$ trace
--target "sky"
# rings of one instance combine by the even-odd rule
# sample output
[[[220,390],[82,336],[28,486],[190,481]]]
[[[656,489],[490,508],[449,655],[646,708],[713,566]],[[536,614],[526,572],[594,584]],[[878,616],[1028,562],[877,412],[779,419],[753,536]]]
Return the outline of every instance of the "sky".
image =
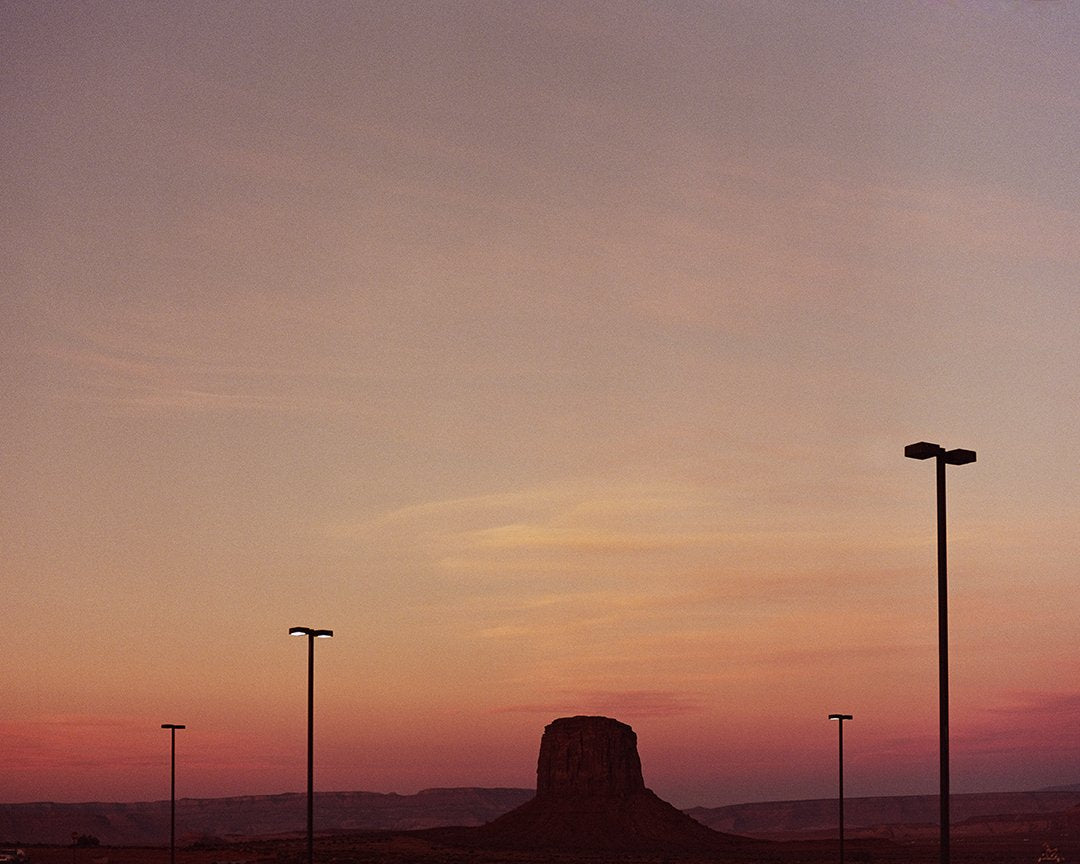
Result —
[[[306,778],[306,647],[289,626],[333,628],[315,648],[315,789],[409,793],[435,786],[533,786],[542,728],[558,716],[603,713],[635,727],[647,786],[680,807],[835,795],[837,712],[843,712],[847,795],[934,794],[938,787],[936,560],[933,464],[904,459],[903,447],[920,439],[978,451],[978,462],[948,472],[953,792],[1000,791],[1080,782],[1080,473],[1080,5],[1054,0],[963,2],[609,2],[1,3],[0,561],[6,641],[0,665],[0,802],[168,799],[169,722],[188,726],[177,734],[177,796],[202,797],[303,791]]]

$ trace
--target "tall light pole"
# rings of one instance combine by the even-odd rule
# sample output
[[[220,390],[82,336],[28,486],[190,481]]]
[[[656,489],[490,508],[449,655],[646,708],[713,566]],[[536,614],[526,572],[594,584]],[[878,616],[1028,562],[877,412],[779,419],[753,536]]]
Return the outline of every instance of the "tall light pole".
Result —
[[[976,452],[964,449],[946,450],[938,444],[927,442],[919,442],[905,446],[904,455],[909,458],[924,460],[932,458],[936,459],[938,598],[939,689],[940,818],[940,864],[947,864],[950,860],[949,752],[948,636],[946,509],[946,465],[965,465],[976,461]]]
[[[170,797],[170,864],[175,864],[175,774],[176,752],[175,744],[176,736],[176,730],[187,728],[182,724],[161,724],[161,729],[170,729],[171,745]]]
[[[294,636],[308,636],[308,684],[307,723],[307,863],[313,864],[313,708],[314,640],[318,638],[329,638],[333,636],[333,631],[328,629],[317,629],[305,627],[290,627],[288,633]]]
[[[839,738],[838,743],[839,762],[838,779],[838,790],[839,811],[838,815],[840,864],[844,864],[844,796],[843,773],[843,721],[854,719],[851,714],[828,714],[828,719],[838,721]]]

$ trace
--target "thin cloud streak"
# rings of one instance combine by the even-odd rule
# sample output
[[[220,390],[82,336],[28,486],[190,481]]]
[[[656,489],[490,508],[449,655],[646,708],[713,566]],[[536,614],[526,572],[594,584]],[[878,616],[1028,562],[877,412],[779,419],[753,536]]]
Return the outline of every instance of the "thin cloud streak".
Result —
[[[492,713],[518,713],[554,717],[570,714],[598,714],[602,716],[643,718],[680,716],[703,712],[703,703],[699,698],[682,693],[659,691],[636,691],[604,693],[568,691],[564,697],[554,702],[505,706],[492,709]]]

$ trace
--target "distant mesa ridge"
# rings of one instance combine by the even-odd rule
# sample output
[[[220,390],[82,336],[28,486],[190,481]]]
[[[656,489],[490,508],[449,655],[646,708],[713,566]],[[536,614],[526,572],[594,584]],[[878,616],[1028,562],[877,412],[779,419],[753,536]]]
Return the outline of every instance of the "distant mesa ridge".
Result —
[[[316,829],[318,833],[357,830],[407,831],[445,826],[481,826],[533,797],[532,789],[467,787],[427,789],[412,795],[369,792],[315,792]],[[103,845],[135,845],[156,846],[169,841],[169,800],[148,802],[116,803],[95,802],[68,804],[44,802],[0,805],[0,841],[20,840],[25,843],[69,844],[72,830],[97,836]],[[205,799],[181,797],[177,799],[177,841],[180,846],[211,839],[237,840],[246,838],[304,836],[306,797],[302,792]]]
[[[316,833],[363,831],[426,831],[466,845],[545,848],[574,845],[568,838],[584,836],[583,847],[621,850],[633,845],[612,837],[622,831],[656,849],[697,851],[703,845],[738,843],[730,835],[773,840],[833,840],[836,829],[836,799],[756,802],[690,810],[691,823],[644,787],[633,729],[610,718],[560,718],[547,727],[537,765],[537,788],[431,788],[412,795],[371,792],[316,792]],[[169,840],[169,800],[147,802],[0,803],[0,841],[69,845],[72,829],[99,837],[103,845],[161,846]],[[1023,792],[954,794],[953,799],[954,834],[958,837],[1080,836],[1080,783]],[[177,839],[181,846],[209,838],[242,839],[305,835],[305,796],[301,792],[205,799],[182,797],[177,799]],[[937,840],[937,796],[848,797],[845,807],[846,833],[854,839]]]
[[[537,796],[481,828],[472,829],[469,841],[478,845],[505,848],[605,852],[688,851],[712,852],[731,849],[741,839],[712,830],[660,799],[644,785],[636,735],[630,726],[609,717],[576,716],[557,719],[546,727],[542,736],[537,768]]]
[[[1080,833],[1080,786],[1074,785],[1055,789],[1042,789],[1030,792],[968,793],[952,795],[953,835],[959,838],[1017,837]],[[768,801],[709,808],[698,807],[687,811],[702,823],[721,831],[729,831],[743,836],[779,840],[804,840],[833,838],[836,832],[836,799],[814,799],[791,801]],[[853,798],[845,800],[845,835],[854,839],[885,838],[907,842],[936,839],[939,835],[938,823],[939,807],[937,795]]]

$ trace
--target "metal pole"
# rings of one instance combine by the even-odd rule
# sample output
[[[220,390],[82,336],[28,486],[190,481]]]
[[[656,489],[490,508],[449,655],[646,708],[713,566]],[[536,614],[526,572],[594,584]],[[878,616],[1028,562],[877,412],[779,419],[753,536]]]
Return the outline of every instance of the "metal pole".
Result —
[[[840,864],[844,864],[845,857],[844,838],[844,796],[843,773],[843,722],[854,718],[849,714],[830,714],[829,719],[838,721],[839,726],[838,735],[838,784],[839,788],[838,815],[839,837]]]
[[[308,711],[307,754],[307,854],[308,864],[313,864],[314,859],[313,850],[313,715],[314,688],[313,684],[314,674],[314,638],[328,638],[333,636],[333,630],[327,629],[316,629],[298,626],[289,628],[289,634],[293,636],[308,636]]]
[[[838,748],[839,756],[838,775],[839,797],[839,840],[840,864],[844,864],[844,799],[843,776],[843,720],[838,721]]]
[[[162,724],[161,728],[170,730],[171,743],[170,780],[170,863],[175,864],[175,779],[176,747],[175,742],[176,730],[187,728],[182,724]]]
[[[176,729],[171,727],[171,760],[170,783],[170,860],[171,864],[175,864],[175,756],[175,739]]]
[[[940,784],[940,864],[950,864],[950,765],[949,742],[949,663],[947,562],[946,496],[946,465],[945,454],[939,454],[936,458],[938,585],[939,696]]]
[[[307,855],[309,864],[313,864],[314,860],[313,855],[313,686],[314,664],[314,633],[308,633],[308,724],[307,747]]]
[[[948,665],[948,623],[946,501],[946,465],[964,465],[974,463],[978,457],[975,451],[959,448],[947,451],[936,443],[921,441],[905,446],[905,457],[921,460],[935,458],[936,466],[938,572],[939,699],[940,779],[940,864],[948,864],[950,859],[949,722]]]

